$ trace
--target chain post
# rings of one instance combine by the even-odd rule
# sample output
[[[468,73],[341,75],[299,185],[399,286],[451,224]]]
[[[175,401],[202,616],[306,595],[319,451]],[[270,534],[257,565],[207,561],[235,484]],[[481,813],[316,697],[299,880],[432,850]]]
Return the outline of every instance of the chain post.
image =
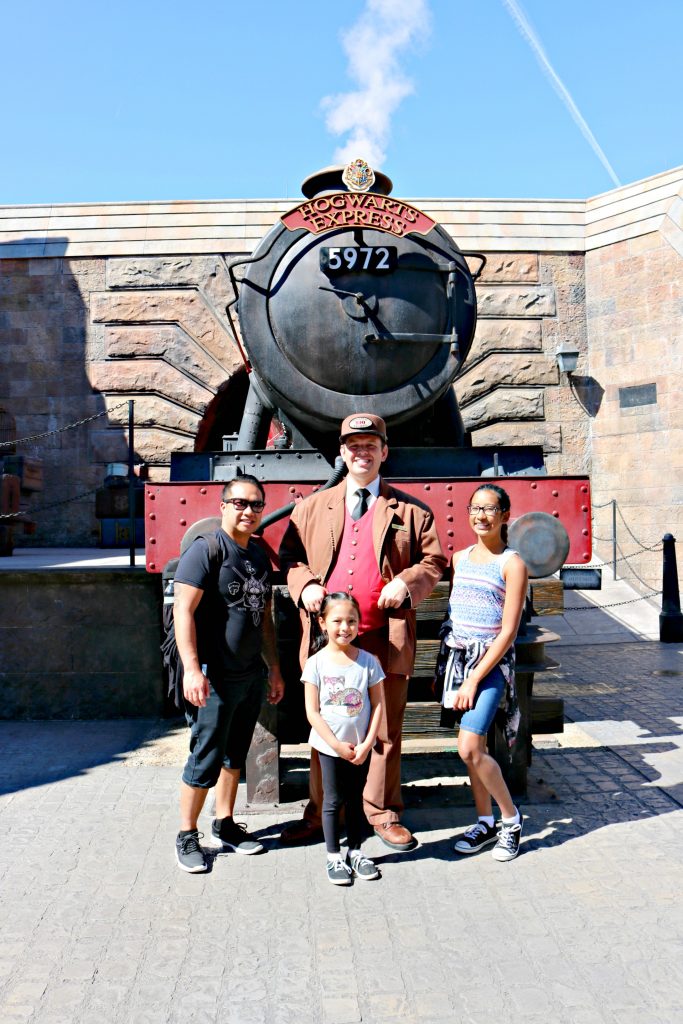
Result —
[[[662,539],[663,547],[662,611],[659,617],[659,624],[660,642],[669,643],[680,643],[683,639],[683,617],[681,613],[675,544],[675,539],[672,534],[666,533]]]
[[[135,525],[135,490],[134,467],[134,400],[128,400],[128,493],[129,515],[129,563],[131,567],[135,567]]]
[[[612,562],[613,580],[617,581],[617,527],[616,514],[617,504],[616,499],[611,499],[612,513]]]

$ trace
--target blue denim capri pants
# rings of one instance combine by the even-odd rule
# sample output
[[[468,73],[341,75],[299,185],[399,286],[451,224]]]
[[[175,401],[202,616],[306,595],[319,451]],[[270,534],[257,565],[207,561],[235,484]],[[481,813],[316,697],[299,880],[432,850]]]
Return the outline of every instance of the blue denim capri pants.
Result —
[[[486,736],[493,722],[505,688],[505,679],[499,666],[495,666],[484,678],[478,687],[474,707],[465,711],[460,719],[460,728],[481,736]]]

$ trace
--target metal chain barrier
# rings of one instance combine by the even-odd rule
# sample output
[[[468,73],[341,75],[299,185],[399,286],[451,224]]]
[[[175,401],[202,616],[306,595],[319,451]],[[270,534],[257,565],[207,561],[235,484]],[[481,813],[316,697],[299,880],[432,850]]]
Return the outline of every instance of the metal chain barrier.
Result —
[[[29,514],[32,516],[40,512],[53,508],[82,500],[97,493],[97,489],[91,489],[76,496],[64,499],[40,506],[30,508],[30,510],[4,514],[0,515],[0,520],[16,519]]]
[[[645,581],[642,578],[629,562],[629,558],[635,556],[622,556],[619,560],[623,560],[627,562],[628,568],[629,570],[641,584],[654,593],[657,593],[654,587],[653,587]],[[639,552],[636,554],[640,554],[643,552]],[[661,591],[657,592],[661,593]]]
[[[593,562],[589,565],[583,564],[573,564],[567,563],[565,567],[568,568],[600,568],[610,566],[611,568],[612,562],[600,561],[602,562]],[[620,555],[616,561],[626,561],[642,553],[641,551],[629,553],[629,555]],[[643,550],[652,551],[661,551],[663,547],[660,540],[657,544]]]
[[[642,544],[635,536],[628,525],[618,504],[618,502],[616,506],[617,511],[626,530],[629,535],[635,543],[639,546],[641,550],[645,551],[654,549],[652,547],[648,547]]]
[[[128,399],[118,404],[93,415],[59,428],[39,434],[11,441],[0,442],[0,449],[33,442],[47,437],[56,435],[69,430],[76,428],[99,418],[127,405]]]
[[[627,562],[627,572],[633,576],[639,583],[654,594],[661,594],[661,591],[657,591],[639,575],[629,560],[647,552],[663,551],[662,542],[658,540],[650,545],[643,544],[635,535],[629,526],[615,498],[610,501],[592,506],[591,520],[593,525],[595,510],[611,507],[612,511],[612,536],[608,538],[593,533],[593,540],[602,543],[610,543],[612,547],[612,559],[608,562],[593,563],[594,567],[611,566],[615,581],[617,578],[617,563],[622,562]],[[617,512],[626,531],[629,536],[639,549],[627,555],[623,553],[617,539]],[[619,558],[616,551],[620,551]]]
[[[595,611],[601,611],[605,609],[629,605],[636,603],[643,600],[650,600],[662,594],[662,591],[658,591],[650,595],[642,595],[636,598],[604,605],[590,605],[583,607],[565,607],[563,614],[576,612]]]

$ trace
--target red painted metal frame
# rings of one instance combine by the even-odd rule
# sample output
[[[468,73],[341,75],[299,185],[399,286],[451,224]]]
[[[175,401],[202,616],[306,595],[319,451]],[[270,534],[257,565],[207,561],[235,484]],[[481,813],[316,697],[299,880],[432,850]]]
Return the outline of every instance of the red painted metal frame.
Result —
[[[222,483],[161,483],[145,485],[146,568],[149,573],[160,573],[169,560],[178,556],[182,538],[191,525],[203,518],[220,515],[219,506]],[[589,562],[592,554],[590,481],[587,477],[568,477],[556,478],[541,476],[498,478],[494,481],[504,487],[510,495],[513,519],[532,511],[546,512],[560,519],[571,538],[567,564],[579,565]],[[468,545],[473,540],[465,508],[473,491],[487,482],[478,477],[423,482],[392,480],[392,484],[428,504],[433,511],[444,552],[451,553]],[[311,484],[269,483],[266,487],[268,512],[306,497],[317,488]],[[277,551],[288,521],[287,517],[267,529],[263,539],[274,567],[278,568]]]

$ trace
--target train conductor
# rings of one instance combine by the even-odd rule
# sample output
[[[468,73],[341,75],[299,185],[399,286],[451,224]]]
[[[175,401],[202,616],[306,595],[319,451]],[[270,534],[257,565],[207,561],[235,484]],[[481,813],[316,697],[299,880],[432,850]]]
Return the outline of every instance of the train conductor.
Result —
[[[294,508],[279,553],[291,597],[300,607],[303,632],[301,651],[302,666],[309,653],[311,622],[327,592],[342,591],[352,594],[360,602],[361,618],[357,645],[378,657],[385,671],[383,716],[376,745],[373,750],[363,796],[365,814],[376,835],[395,852],[409,851],[416,844],[412,834],[401,822],[401,736],[408,689],[408,679],[414,668],[417,605],[428,596],[441,578],[447,563],[440,545],[431,510],[407,494],[390,487],[378,474],[388,454],[385,422],[379,415],[357,412],[347,417],[341,425],[340,452],[349,474],[334,488],[313,494]],[[303,819],[282,831],[281,841],[286,844],[310,841],[321,837],[322,782],[316,750],[312,750],[309,800]]]

